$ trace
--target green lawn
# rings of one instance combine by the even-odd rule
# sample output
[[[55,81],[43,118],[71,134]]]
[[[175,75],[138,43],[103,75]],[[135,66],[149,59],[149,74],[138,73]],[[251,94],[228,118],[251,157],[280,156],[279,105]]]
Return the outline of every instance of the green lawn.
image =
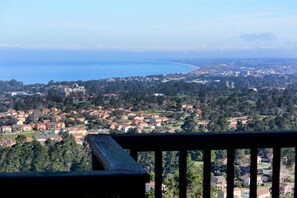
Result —
[[[256,101],[252,100],[250,100],[246,101],[250,104],[255,106],[256,105]]]
[[[203,166],[203,161],[195,161],[194,163],[195,167],[199,167]]]
[[[271,167],[271,164],[269,163],[263,163],[263,162],[260,164],[258,164],[258,169],[266,168]]]
[[[6,134],[8,133],[3,134],[3,137],[6,137],[15,138],[19,135],[23,135],[27,137],[32,137],[37,134],[39,133],[36,132],[22,132],[15,134],[16,133],[12,134]]]
[[[145,111],[136,111],[131,113],[139,114],[143,113],[144,114],[158,114],[156,115],[164,114],[164,111],[154,111],[149,110]]]

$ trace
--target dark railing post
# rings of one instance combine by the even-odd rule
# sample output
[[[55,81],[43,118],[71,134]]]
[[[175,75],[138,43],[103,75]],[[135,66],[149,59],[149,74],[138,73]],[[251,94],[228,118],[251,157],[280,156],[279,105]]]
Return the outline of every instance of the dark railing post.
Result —
[[[187,150],[180,150],[179,153],[179,198],[186,198],[187,192]]]
[[[156,151],[155,152],[155,198],[161,198],[162,196],[162,151],[160,150]]]
[[[147,197],[145,195],[145,185],[143,185],[139,183],[138,183],[133,186],[135,186],[132,191],[131,193],[124,197],[127,198],[135,197],[139,198],[143,198]],[[116,196],[115,198],[121,198],[121,196]],[[115,197],[111,197],[113,198]]]
[[[103,168],[97,157],[95,156],[93,152],[91,154],[91,162],[92,170],[103,170]]]
[[[130,149],[130,154],[132,158],[136,161],[137,161],[137,150],[133,149]]]
[[[280,168],[280,147],[273,147],[273,157],[272,164],[273,168],[272,185],[272,197],[275,198],[279,198],[279,190]]]
[[[257,162],[258,152],[258,148],[253,148],[255,147],[251,148],[251,157],[250,162],[251,160],[250,167],[250,197],[257,197]]]
[[[210,184],[211,168],[211,150],[209,149],[205,149],[203,153],[203,162],[204,160],[203,169],[203,197],[210,197]]]
[[[231,149],[227,149],[227,198],[233,198],[234,190],[234,166],[235,152],[233,148]]]
[[[242,149],[251,148],[251,176],[250,197],[255,197],[257,193],[257,148],[274,148],[273,171],[273,180],[272,189],[273,197],[279,197],[279,187],[280,183],[279,179],[280,163],[280,148],[291,147],[296,147],[297,137],[297,131],[257,131],[253,132],[229,132],[215,133],[211,132],[207,133],[192,133],[188,134],[184,133],[177,133],[171,134],[167,133],[155,134],[149,134],[119,135],[111,135],[111,137],[125,149],[137,149],[137,151],[156,151],[156,193],[157,197],[161,197],[162,171],[162,157],[157,156],[162,156],[161,151],[168,151],[195,150],[204,150],[205,153],[210,152],[206,149],[215,150],[228,150],[227,179],[227,196],[233,198],[234,192],[234,163],[235,149]],[[204,182],[203,192],[204,198],[209,195],[210,188],[207,174],[209,174],[208,166],[206,166],[209,161],[207,156],[204,160]],[[297,165],[296,167],[295,179],[297,177]],[[297,189],[297,181],[294,188]],[[296,190],[295,197],[297,198],[297,190]],[[297,156],[296,158],[296,165],[297,163]],[[158,165],[158,158],[160,162]]]
[[[295,176],[294,179],[295,177],[294,181],[295,179],[294,184],[294,197],[297,198],[297,180],[296,182],[297,178],[297,147],[295,147],[295,172],[294,173]]]
[[[109,136],[103,135],[89,135],[88,140],[90,147],[92,151],[92,160],[93,168],[97,169],[101,164],[102,170],[97,171],[93,171],[95,179],[96,173],[97,172],[101,171],[101,179],[99,182],[90,178],[89,184],[90,183],[93,185],[88,185],[89,189],[93,188],[92,192],[94,197],[118,198],[125,198],[136,197],[145,198],[145,183],[149,182],[149,175],[142,166],[138,163],[116,142]]]

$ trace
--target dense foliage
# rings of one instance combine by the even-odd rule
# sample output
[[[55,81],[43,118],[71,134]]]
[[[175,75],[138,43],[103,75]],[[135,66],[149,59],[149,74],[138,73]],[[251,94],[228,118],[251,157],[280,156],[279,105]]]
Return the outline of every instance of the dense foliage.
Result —
[[[87,170],[90,168],[89,161],[89,152],[87,147],[76,144],[72,135],[64,134],[62,141],[59,143],[55,143],[49,139],[44,146],[35,140],[31,142],[25,142],[25,137],[20,135],[16,139],[17,143],[13,146],[8,148],[0,147],[0,171],[2,172],[39,171],[70,171]]]

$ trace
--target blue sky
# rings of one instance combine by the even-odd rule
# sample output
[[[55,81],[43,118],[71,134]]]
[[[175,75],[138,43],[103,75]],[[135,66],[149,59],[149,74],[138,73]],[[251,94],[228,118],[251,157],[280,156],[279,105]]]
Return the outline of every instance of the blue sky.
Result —
[[[202,51],[213,51],[220,50],[224,51],[249,50],[265,50],[269,51],[284,50],[294,54],[297,48],[297,1],[290,0],[187,0],[63,0],[0,0],[0,49],[60,49],[83,50],[111,49],[130,50],[183,51],[191,50]]]

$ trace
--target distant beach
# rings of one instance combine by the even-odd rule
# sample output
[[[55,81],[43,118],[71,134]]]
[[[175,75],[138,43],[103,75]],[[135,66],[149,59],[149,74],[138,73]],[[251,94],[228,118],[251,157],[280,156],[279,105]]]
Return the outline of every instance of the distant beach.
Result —
[[[81,62],[54,62],[28,63],[10,63],[0,64],[1,74],[2,74],[0,80],[9,80],[13,79],[24,82],[24,84],[31,84],[40,83],[47,84],[50,80],[59,81],[76,81],[80,80],[84,81],[89,80],[96,80],[117,77],[142,76],[153,75],[161,75],[180,73],[185,73],[197,69],[197,66],[186,63],[166,61],[151,60],[140,61],[136,60],[130,61],[111,61]]]

